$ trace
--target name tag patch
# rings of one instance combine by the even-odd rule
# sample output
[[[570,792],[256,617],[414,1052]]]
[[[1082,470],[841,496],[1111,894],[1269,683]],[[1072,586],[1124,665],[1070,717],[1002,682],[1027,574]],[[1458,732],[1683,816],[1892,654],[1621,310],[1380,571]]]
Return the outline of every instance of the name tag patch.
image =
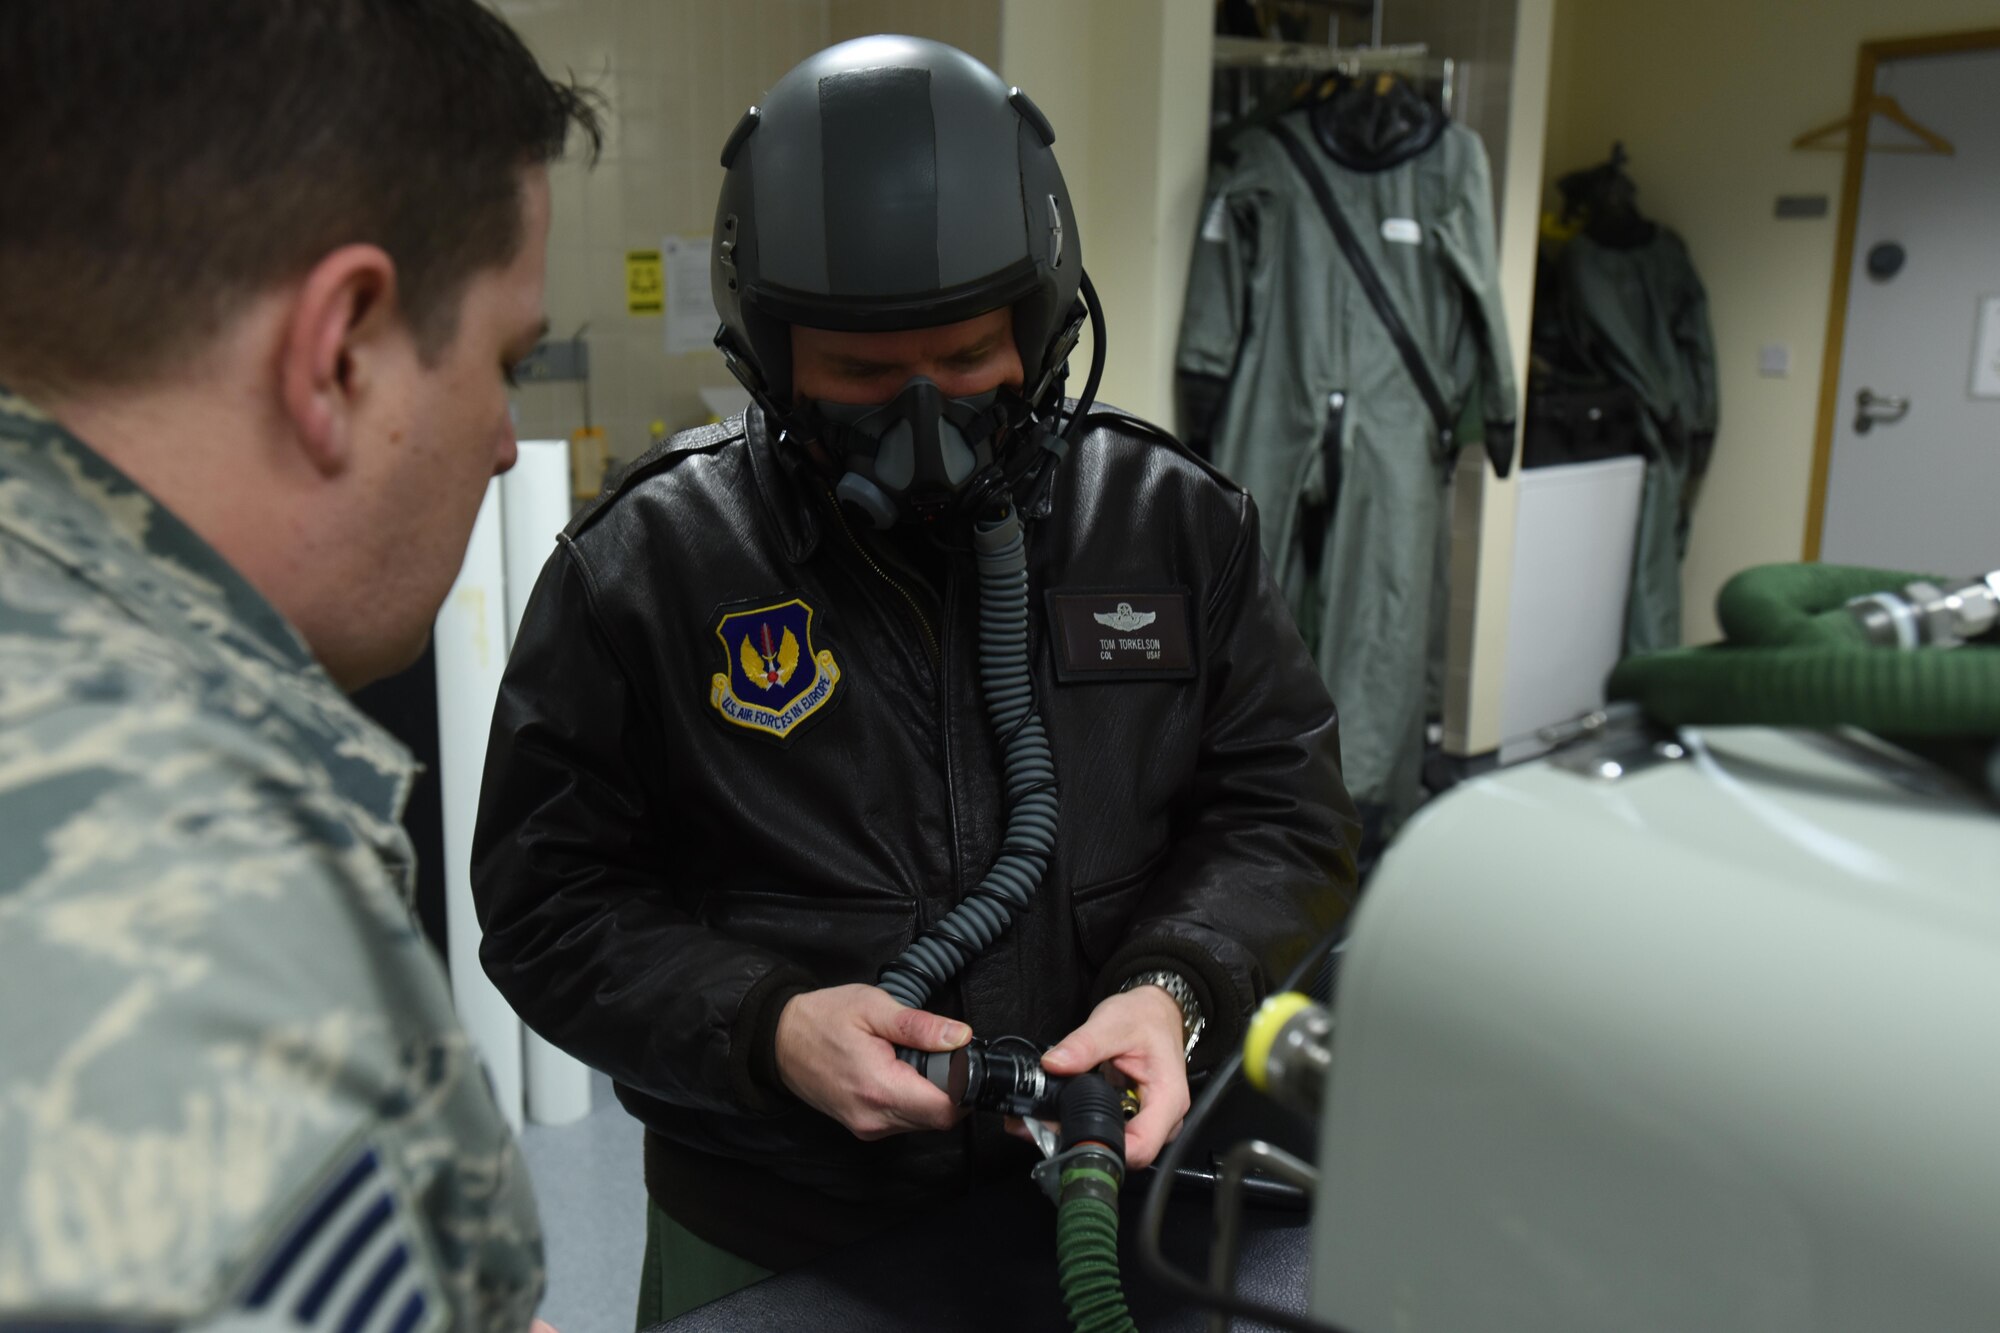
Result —
[[[1182,589],[1144,591],[1055,589],[1046,594],[1059,682],[1190,679],[1198,675],[1191,634],[1188,593]]]
[[[1387,242],[1414,245],[1421,244],[1423,237],[1421,225],[1415,219],[1391,217],[1382,221],[1380,230],[1382,238]]]

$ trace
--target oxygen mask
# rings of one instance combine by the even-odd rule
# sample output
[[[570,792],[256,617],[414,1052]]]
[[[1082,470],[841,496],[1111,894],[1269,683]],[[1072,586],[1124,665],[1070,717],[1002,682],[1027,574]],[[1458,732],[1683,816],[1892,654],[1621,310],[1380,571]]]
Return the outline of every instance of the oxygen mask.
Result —
[[[1027,401],[1005,387],[965,398],[950,398],[928,377],[915,376],[882,404],[841,404],[812,400],[804,405],[804,423],[844,472],[835,487],[836,498],[860,512],[877,528],[887,529],[901,522],[931,523],[955,513],[976,513],[1005,482],[998,460],[1010,430],[1033,415]]]

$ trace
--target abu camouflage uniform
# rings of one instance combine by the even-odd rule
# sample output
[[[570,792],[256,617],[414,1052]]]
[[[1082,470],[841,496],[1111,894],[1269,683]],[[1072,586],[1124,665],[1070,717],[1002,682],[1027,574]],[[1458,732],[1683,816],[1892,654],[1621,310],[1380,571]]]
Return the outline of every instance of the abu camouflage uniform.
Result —
[[[414,768],[407,752],[352,708],[278,613],[194,533],[53,421],[0,389],[0,1329],[526,1330],[542,1290],[541,1239],[525,1168],[409,908],[412,853],[398,820]]]

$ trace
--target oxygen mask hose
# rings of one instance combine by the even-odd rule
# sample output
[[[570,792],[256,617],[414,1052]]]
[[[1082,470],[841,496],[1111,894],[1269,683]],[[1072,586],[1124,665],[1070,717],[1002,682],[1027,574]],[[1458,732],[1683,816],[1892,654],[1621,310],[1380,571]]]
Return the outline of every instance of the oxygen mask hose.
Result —
[[[979,673],[989,719],[1002,749],[1007,820],[1000,854],[983,880],[939,922],[922,932],[898,957],[884,966],[877,984],[903,1004],[920,1009],[974,957],[991,945],[1032,901],[1053,855],[1059,814],[1054,765],[1047,731],[1035,708],[1029,646],[1029,593],[1025,538],[1018,518],[1012,509],[974,523],[973,542],[980,589]],[[902,1056],[922,1069],[917,1051]]]
[[[1118,1251],[1119,1193],[1124,1173],[1124,1121],[1117,1094],[1102,1077],[1087,1076],[1070,1079],[1058,1097],[1062,1128],[1061,1151],[1036,1171],[1056,1173],[1058,1275],[1066,1308],[1076,1333],[1137,1333],[1123,1294]]]

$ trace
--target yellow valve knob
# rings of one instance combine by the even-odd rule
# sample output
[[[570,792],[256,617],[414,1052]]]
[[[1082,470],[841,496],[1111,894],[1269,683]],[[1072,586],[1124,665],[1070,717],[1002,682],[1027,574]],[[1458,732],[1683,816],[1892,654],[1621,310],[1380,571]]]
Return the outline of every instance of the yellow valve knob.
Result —
[[[1269,1075],[1270,1056],[1279,1033],[1290,1020],[1314,1004],[1310,997],[1300,992],[1285,992],[1269,996],[1253,1017],[1249,1026],[1244,1049],[1244,1070],[1251,1084],[1261,1092],[1270,1092]]]
[[[1330,1011],[1301,993],[1291,992],[1270,997],[1251,1020],[1244,1051],[1244,1067],[1252,1084],[1270,1098],[1308,1117],[1318,1115],[1332,1069],[1333,1018]]]

